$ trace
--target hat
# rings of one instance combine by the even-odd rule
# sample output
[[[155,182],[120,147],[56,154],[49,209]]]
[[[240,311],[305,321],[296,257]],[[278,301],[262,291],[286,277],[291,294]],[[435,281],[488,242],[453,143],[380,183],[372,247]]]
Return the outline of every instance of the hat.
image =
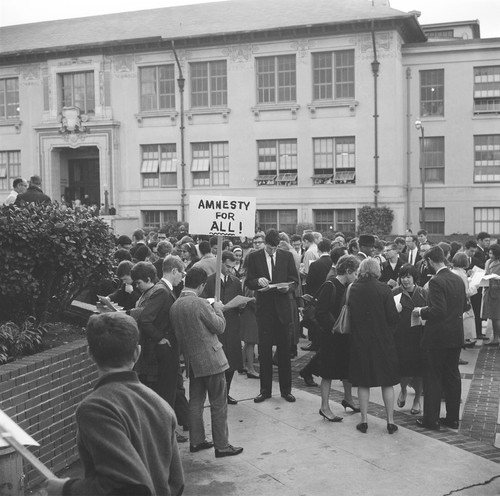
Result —
[[[359,245],[373,247],[375,243],[375,238],[373,235],[369,234],[364,234],[359,236],[358,243]]]
[[[117,243],[120,245],[128,245],[132,244],[132,240],[126,235],[122,235],[118,238]]]

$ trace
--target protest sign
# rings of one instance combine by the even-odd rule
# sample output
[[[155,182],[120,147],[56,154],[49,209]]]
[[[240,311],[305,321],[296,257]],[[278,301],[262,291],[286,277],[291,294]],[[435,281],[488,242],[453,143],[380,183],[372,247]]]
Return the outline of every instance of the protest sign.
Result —
[[[252,197],[242,197],[190,195],[189,200],[189,232],[192,234],[202,234],[216,236],[240,236],[253,237],[255,233],[255,225],[256,199]]]

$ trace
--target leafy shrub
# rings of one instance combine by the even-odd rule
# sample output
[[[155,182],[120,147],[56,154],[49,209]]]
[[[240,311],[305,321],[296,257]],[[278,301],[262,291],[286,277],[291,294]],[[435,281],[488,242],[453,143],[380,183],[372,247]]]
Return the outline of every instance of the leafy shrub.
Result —
[[[360,234],[374,234],[380,236],[382,236],[390,234],[392,230],[392,225],[394,218],[394,212],[389,207],[379,207],[363,206],[358,213],[358,229]]]
[[[0,324],[0,365],[20,356],[29,355],[35,353],[40,350],[43,336],[48,332],[48,324],[44,325],[37,325],[35,317],[31,316],[19,325],[11,321]]]
[[[189,225],[187,222],[175,221],[169,221],[160,228],[159,231],[167,234],[167,237],[177,237],[179,233],[180,233],[179,228],[181,225],[186,227],[186,233],[189,233]]]
[[[29,316],[34,316],[37,323],[44,323],[50,314],[57,314],[65,310],[78,293],[88,285],[95,284],[112,276],[111,254],[114,248],[113,237],[108,227],[103,221],[86,210],[61,209],[57,204],[29,204],[22,207],[1,207],[0,214],[0,297],[2,302],[0,313],[0,321],[22,322]]]

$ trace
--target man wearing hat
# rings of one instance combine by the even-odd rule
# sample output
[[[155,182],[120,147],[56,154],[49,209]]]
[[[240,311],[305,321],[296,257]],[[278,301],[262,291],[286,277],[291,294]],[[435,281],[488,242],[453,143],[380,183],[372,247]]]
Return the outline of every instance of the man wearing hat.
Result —
[[[373,256],[374,251],[375,237],[370,234],[363,234],[359,236],[358,245],[359,243],[359,251],[356,256],[361,262],[365,259]]]

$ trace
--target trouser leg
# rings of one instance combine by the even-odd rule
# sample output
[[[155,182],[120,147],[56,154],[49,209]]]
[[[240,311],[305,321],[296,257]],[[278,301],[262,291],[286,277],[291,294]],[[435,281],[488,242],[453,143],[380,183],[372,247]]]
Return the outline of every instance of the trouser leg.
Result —
[[[197,445],[206,440],[203,416],[204,404],[206,399],[207,389],[205,377],[195,378],[190,376],[189,399],[189,409],[190,445]]]
[[[273,374],[272,365],[272,340],[270,335],[265,332],[259,332],[259,342],[258,346],[259,354],[260,376],[260,393],[267,395],[271,395],[272,391],[272,378]]]
[[[282,325],[278,336],[277,337],[277,354],[278,368],[280,392],[282,394],[287,394],[291,392],[291,364],[289,352],[290,346],[290,333],[287,325]]]
[[[227,392],[225,374],[223,373],[207,376],[206,380],[211,413],[212,433],[215,449],[221,449],[226,448],[228,444],[227,407]]]
[[[424,374],[424,390],[425,394],[424,401],[424,421],[431,426],[437,425],[439,421],[440,410],[442,391],[442,376],[440,350],[424,350],[424,359],[425,363]]]
[[[446,353],[443,365],[443,388],[445,393],[446,403],[446,418],[450,421],[459,421],[459,415],[461,391],[461,379],[459,367],[460,348],[443,350]]]

